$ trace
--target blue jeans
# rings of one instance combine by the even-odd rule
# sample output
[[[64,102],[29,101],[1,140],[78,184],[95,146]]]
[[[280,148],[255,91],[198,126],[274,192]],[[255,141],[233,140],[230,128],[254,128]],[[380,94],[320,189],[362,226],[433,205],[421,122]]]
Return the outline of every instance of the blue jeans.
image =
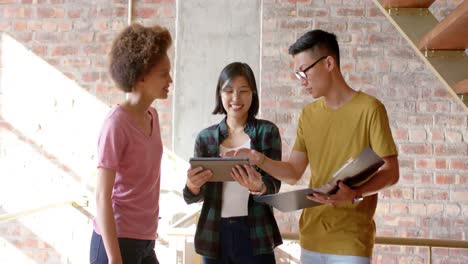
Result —
[[[159,263],[154,250],[155,244],[155,240],[144,240],[125,238],[118,238],[119,245],[123,262],[123,264],[159,264]],[[103,241],[101,236],[94,231],[93,232],[91,240],[90,253],[90,264],[108,264],[108,260]]]
[[[275,257],[273,251],[272,253],[257,255],[253,255],[252,244],[250,240],[250,230],[247,221],[247,217],[231,217],[229,218],[222,218],[220,230],[220,252],[218,259],[203,257],[203,264],[258,264],[275,264]]]
[[[351,256],[347,255],[343,255],[325,254],[311,251],[301,248],[301,263],[304,264],[370,264],[371,260],[369,257]]]

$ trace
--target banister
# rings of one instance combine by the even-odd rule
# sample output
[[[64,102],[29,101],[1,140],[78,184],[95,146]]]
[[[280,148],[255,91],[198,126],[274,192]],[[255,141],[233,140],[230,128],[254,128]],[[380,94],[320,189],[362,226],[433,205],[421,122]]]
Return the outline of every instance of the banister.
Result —
[[[455,248],[468,249],[468,241],[463,240],[441,239],[415,238],[384,237],[377,236],[375,239],[375,244],[380,245],[412,246],[425,247],[429,248],[428,258],[429,256],[429,263],[432,263],[432,248],[436,247],[439,248]],[[169,236],[178,237],[182,237],[193,236],[195,232],[195,227],[181,227],[181,223],[185,223],[189,222],[189,219],[194,218],[198,216],[198,212],[190,214],[181,221],[171,227],[166,234]],[[299,233],[284,232],[280,234],[284,240],[299,240]]]
[[[410,246],[436,247],[449,248],[459,248],[468,249],[468,241],[461,240],[441,239],[414,238],[409,238],[387,237],[383,237],[377,236],[375,239],[375,244],[389,245]],[[282,238],[288,240],[299,240],[299,233],[282,233]]]
[[[83,199],[69,200],[61,202],[53,203],[45,205],[18,211],[2,214],[0,216],[0,222],[4,222],[14,220],[21,217],[33,214],[50,209],[62,207],[67,206],[72,206],[77,209],[88,217],[92,216],[90,213],[83,209],[83,207],[87,207],[89,204],[88,198],[86,196],[82,196]]]

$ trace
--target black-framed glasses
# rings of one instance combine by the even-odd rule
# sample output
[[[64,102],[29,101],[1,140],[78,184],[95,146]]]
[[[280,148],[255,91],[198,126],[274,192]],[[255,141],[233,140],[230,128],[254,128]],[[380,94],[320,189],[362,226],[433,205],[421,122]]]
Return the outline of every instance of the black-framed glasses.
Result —
[[[298,80],[307,80],[307,76],[306,72],[310,69],[314,67],[317,63],[324,59],[328,57],[329,56],[323,56],[317,60],[312,64],[303,70],[301,71],[297,71],[296,70],[295,75]]]

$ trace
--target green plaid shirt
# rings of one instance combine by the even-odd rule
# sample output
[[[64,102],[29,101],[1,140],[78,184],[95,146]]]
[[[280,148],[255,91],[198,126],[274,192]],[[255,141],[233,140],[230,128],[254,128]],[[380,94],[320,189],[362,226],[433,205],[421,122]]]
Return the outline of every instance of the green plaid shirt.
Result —
[[[186,186],[183,191],[184,199],[188,204],[196,202],[203,201],[203,204],[196,231],[195,238],[195,249],[198,254],[210,257],[217,258],[219,253],[219,233],[221,217],[223,182],[207,182],[201,189],[199,195],[193,195]],[[250,229],[250,238],[252,245],[254,255],[269,253],[273,252],[274,248],[283,243],[280,234],[271,206],[255,202],[250,195],[248,203],[248,222]],[[250,117],[244,127],[244,131],[251,138],[251,148],[263,153],[268,157],[275,160],[281,160],[281,140],[278,128],[271,122]],[[219,147],[228,134],[226,118],[218,124],[213,125],[203,130],[198,134],[195,145],[194,157],[219,157]],[[267,188],[267,194],[277,193],[282,183],[261,170],[259,170],[262,176],[263,181]]]

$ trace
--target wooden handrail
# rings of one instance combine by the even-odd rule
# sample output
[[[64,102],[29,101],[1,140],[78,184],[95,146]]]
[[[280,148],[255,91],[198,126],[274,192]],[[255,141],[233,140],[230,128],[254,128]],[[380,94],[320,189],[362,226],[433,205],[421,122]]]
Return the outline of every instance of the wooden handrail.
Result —
[[[406,246],[410,246],[429,247],[429,254],[428,252],[429,259],[429,263],[432,263],[432,248],[436,247],[441,248],[457,248],[468,249],[468,241],[458,240],[431,239],[421,238],[408,238],[386,237],[375,237],[375,244],[386,245]],[[282,233],[283,239],[290,240],[299,240],[299,233]]]
[[[455,248],[468,249],[468,241],[460,240],[435,239],[417,238],[408,238],[386,237],[376,237],[375,244],[382,245],[410,246],[427,247],[429,248],[428,259],[430,264],[432,261],[432,248]],[[193,236],[195,232],[195,228],[173,228],[166,234],[170,236],[180,237]],[[299,233],[281,233],[282,238],[285,240],[299,240]]]
[[[387,237],[381,237],[377,236],[375,240],[375,244],[386,245],[411,246],[429,247],[450,248],[457,248],[468,249],[468,241],[462,240],[437,239],[417,238],[409,238]],[[195,232],[195,228],[174,228],[166,234],[173,236],[193,236]],[[281,233],[281,237],[285,240],[299,240],[299,233]]]
[[[196,208],[195,210],[191,211],[190,211],[184,216],[180,219],[178,220],[169,227],[172,229],[181,228],[189,222],[195,220],[193,219],[198,219],[199,213],[200,215],[201,208]]]
[[[459,248],[468,249],[468,241],[460,240],[435,239],[419,238],[409,238],[387,237],[381,237],[377,236],[375,240],[375,244],[388,245],[411,246],[433,247],[450,248]],[[282,238],[288,240],[299,240],[299,233],[282,233]]]
[[[54,208],[62,207],[71,205],[72,206],[77,209],[81,212],[89,217],[89,215],[85,213],[83,213],[82,208],[88,206],[89,202],[86,197],[82,197],[85,199],[82,201],[69,200],[63,202],[53,203],[42,206],[37,207],[19,211],[7,213],[0,215],[0,222],[4,222],[14,220],[18,218],[34,214],[43,211]]]
[[[440,239],[416,238],[409,238],[387,237],[379,237],[378,235],[375,239],[375,244],[388,245],[411,246],[435,247],[448,248],[459,248],[468,249],[468,241],[464,240]],[[196,230],[192,227],[183,227],[183,224],[189,222],[189,220],[197,217],[200,212],[200,208],[192,212],[191,212],[181,219],[171,227],[167,233],[167,235],[172,236],[193,236]],[[299,233],[283,232],[282,231],[281,235],[283,239],[288,240],[299,240]]]

